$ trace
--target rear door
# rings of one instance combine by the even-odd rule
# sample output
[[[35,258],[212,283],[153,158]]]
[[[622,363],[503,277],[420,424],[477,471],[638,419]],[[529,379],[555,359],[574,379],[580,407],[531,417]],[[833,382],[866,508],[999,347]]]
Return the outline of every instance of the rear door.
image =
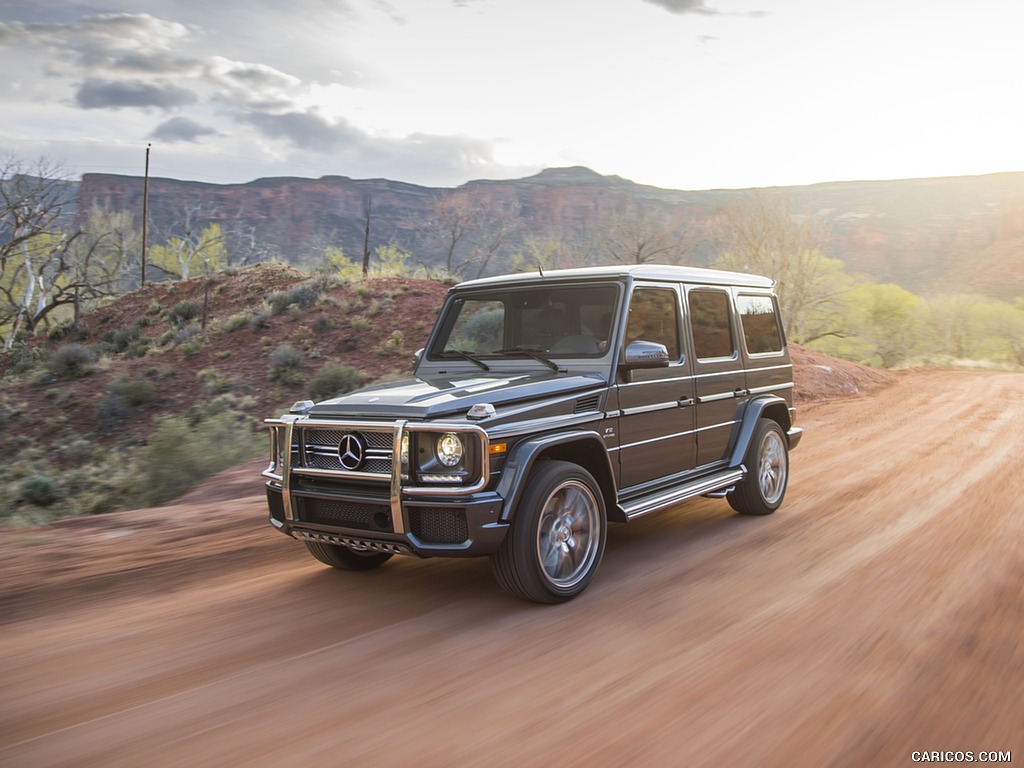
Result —
[[[728,287],[693,285],[686,288],[687,309],[694,362],[696,404],[696,466],[712,465],[726,460],[731,438],[747,395],[744,366],[738,347],[736,322],[732,307],[732,295]]]
[[[792,394],[792,367],[786,348],[782,326],[776,300],[770,293],[741,290],[736,294],[736,308],[742,330],[743,348],[746,371],[746,386],[751,395],[770,393],[781,397],[791,404]]]

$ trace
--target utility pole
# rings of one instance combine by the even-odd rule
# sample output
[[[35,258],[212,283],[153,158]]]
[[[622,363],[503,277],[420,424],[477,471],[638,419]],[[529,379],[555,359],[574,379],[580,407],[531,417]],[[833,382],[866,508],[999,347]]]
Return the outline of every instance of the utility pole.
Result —
[[[150,152],[151,144],[147,144],[145,159],[145,166],[144,187],[142,217],[142,237],[141,260],[141,280],[140,287],[144,287],[146,281],[147,259],[147,234],[148,212],[148,196],[149,166]]]

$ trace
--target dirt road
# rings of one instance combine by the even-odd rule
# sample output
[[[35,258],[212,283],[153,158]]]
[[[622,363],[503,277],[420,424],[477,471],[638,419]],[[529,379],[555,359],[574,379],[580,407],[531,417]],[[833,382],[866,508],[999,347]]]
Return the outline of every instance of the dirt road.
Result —
[[[5,766],[620,765],[911,765],[913,751],[1007,752],[1024,762],[1024,472],[1024,375],[921,371],[867,397],[810,405],[799,416],[807,435],[793,458],[790,492],[781,510],[770,518],[738,518],[723,500],[703,500],[611,530],[601,573],[581,598],[559,607],[535,606],[505,596],[491,579],[487,561],[395,559],[374,573],[341,573],[319,565],[296,543],[265,526],[258,464],[227,473],[233,484],[165,508],[77,520],[37,532],[4,533],[0,540],[0,765]]]

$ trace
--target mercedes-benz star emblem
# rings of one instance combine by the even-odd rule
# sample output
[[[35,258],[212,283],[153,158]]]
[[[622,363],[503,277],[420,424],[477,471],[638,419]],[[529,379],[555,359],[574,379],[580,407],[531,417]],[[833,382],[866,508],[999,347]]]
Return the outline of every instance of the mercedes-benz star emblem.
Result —
[[[350,471],[356,471],[362,466],[364,459],[364,446],[362,440],[355,434],[347,433],[342,436],[339,443],[338,450],[339,461],[343,468]]]

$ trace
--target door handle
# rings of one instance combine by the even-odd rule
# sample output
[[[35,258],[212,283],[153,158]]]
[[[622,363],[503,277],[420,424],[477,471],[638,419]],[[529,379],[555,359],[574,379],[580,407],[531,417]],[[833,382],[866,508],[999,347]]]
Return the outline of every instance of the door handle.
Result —
[[[733,393],[736,398],[744,397],[750,394],[748,389],[741,388],[737,388]]]
[[[678,400],[678,407],[686,407],[694,404],[694,399],[690,397],[683,397]]]

